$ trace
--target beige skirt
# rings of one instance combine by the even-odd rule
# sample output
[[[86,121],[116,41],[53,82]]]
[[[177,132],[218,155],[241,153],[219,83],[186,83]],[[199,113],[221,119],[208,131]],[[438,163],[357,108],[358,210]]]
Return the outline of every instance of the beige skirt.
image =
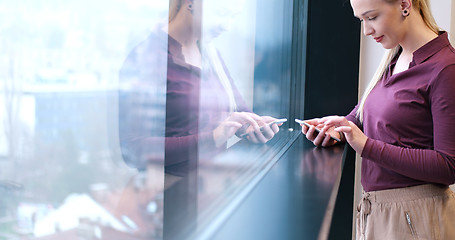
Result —
[[[429,184],[404,188],[368,192],[365,192],[357,209],[356,230],[356,239],[368,240],[375,239],[381,240],[426,239],[436,240],[443,239],[455,239],[455,194],[447,187]]]

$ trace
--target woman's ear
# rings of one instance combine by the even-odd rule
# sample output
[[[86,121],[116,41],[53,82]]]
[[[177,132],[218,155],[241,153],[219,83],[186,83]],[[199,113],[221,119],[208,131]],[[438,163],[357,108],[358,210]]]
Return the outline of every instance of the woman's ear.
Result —
[[[408,16],[411,11],[412,5],[412,0],[401,0],[401,10],[403,14],[403,16]]]
[[[185,0],[185,6],[189,11],[193,12],[193,0]]]

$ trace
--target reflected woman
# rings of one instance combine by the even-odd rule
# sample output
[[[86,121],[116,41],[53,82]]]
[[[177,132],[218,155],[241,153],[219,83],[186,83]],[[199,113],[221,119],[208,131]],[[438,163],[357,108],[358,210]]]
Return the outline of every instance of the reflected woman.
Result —
[[[268,116],[258,116],[249,110],[233,82],[225,65],[210,41],[225,30],[229,21],[236,13],[238,6],[233,3],[226,3],[213,0],[170,0],[169,25],[154,32],[144,41],[134,48],[127,58],[120,72],[120,82],[122,89],[120,96],[120,136],[123,156],[127,163],[137,168],[145,168],[147,164],[165,160],[166,172],[178,175],[196,166],[198,159],[209,158],[225,149],[227,140],[243,131],[248,131],[247,140],[256,143],[266,143],[280,130],[276,124],[259,128],[276,119]],[[202,12],[204,4],[204,23]]]

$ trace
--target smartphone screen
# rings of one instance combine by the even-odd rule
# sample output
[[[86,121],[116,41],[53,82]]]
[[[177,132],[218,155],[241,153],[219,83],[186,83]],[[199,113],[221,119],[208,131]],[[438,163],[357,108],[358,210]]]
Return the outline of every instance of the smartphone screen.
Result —
[[[295,119],[296,122],[300,124],[302,124],[308,127],[309,127],[313,126],[309,124],[304,121],[299,119]],[[329,136],[334,140],[338,142],[341,142],[341,139],[338,138],[331,135]],[[319,133],[321,130],[317,128],[314,129]]]

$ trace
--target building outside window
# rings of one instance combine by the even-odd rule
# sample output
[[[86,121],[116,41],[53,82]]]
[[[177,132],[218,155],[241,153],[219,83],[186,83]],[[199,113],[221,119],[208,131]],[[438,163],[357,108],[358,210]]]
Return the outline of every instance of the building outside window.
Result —
[[[161,239],[174,234],[197,232],[202,234],[230,205],[271,162],[268,156],[280,150],[298,131],[293,131],[294,123],[289,121],[282,124],[279,132],[267,143],[251,143],[238,132],[215,148],[201,136],[212,130],[235,111],[249,111],[258,115],[291,120],[292,65],[294,1],[250,1],[238,0],[227,3],[211,0],[203,0],[200,22],[195,21],[189,26],[201,28],[199,44],[201,65],[179,62],[178,40],[168,36],[170,3],[162,0],[66,1],[45,0],[37,1],[24,0],[3,3],[0,9],[0,104],[0,239],[68,239],[75,236],[100,239]],[[171,160],[171,154],[183,150],[167,141],[171,135],[180,140],[192,135],[198,136],[194,145],[185,146],[184,153]],[[174,70],[168,67],[173,64],[190,70],[190,82],[172,82]],[[179,91],[187,91],[191,98],[174,102],[173,93],[179,98]],[[187,104],[186,112],[178,110],[172,106]],[[182,124],[195,125],[180,133]]]

